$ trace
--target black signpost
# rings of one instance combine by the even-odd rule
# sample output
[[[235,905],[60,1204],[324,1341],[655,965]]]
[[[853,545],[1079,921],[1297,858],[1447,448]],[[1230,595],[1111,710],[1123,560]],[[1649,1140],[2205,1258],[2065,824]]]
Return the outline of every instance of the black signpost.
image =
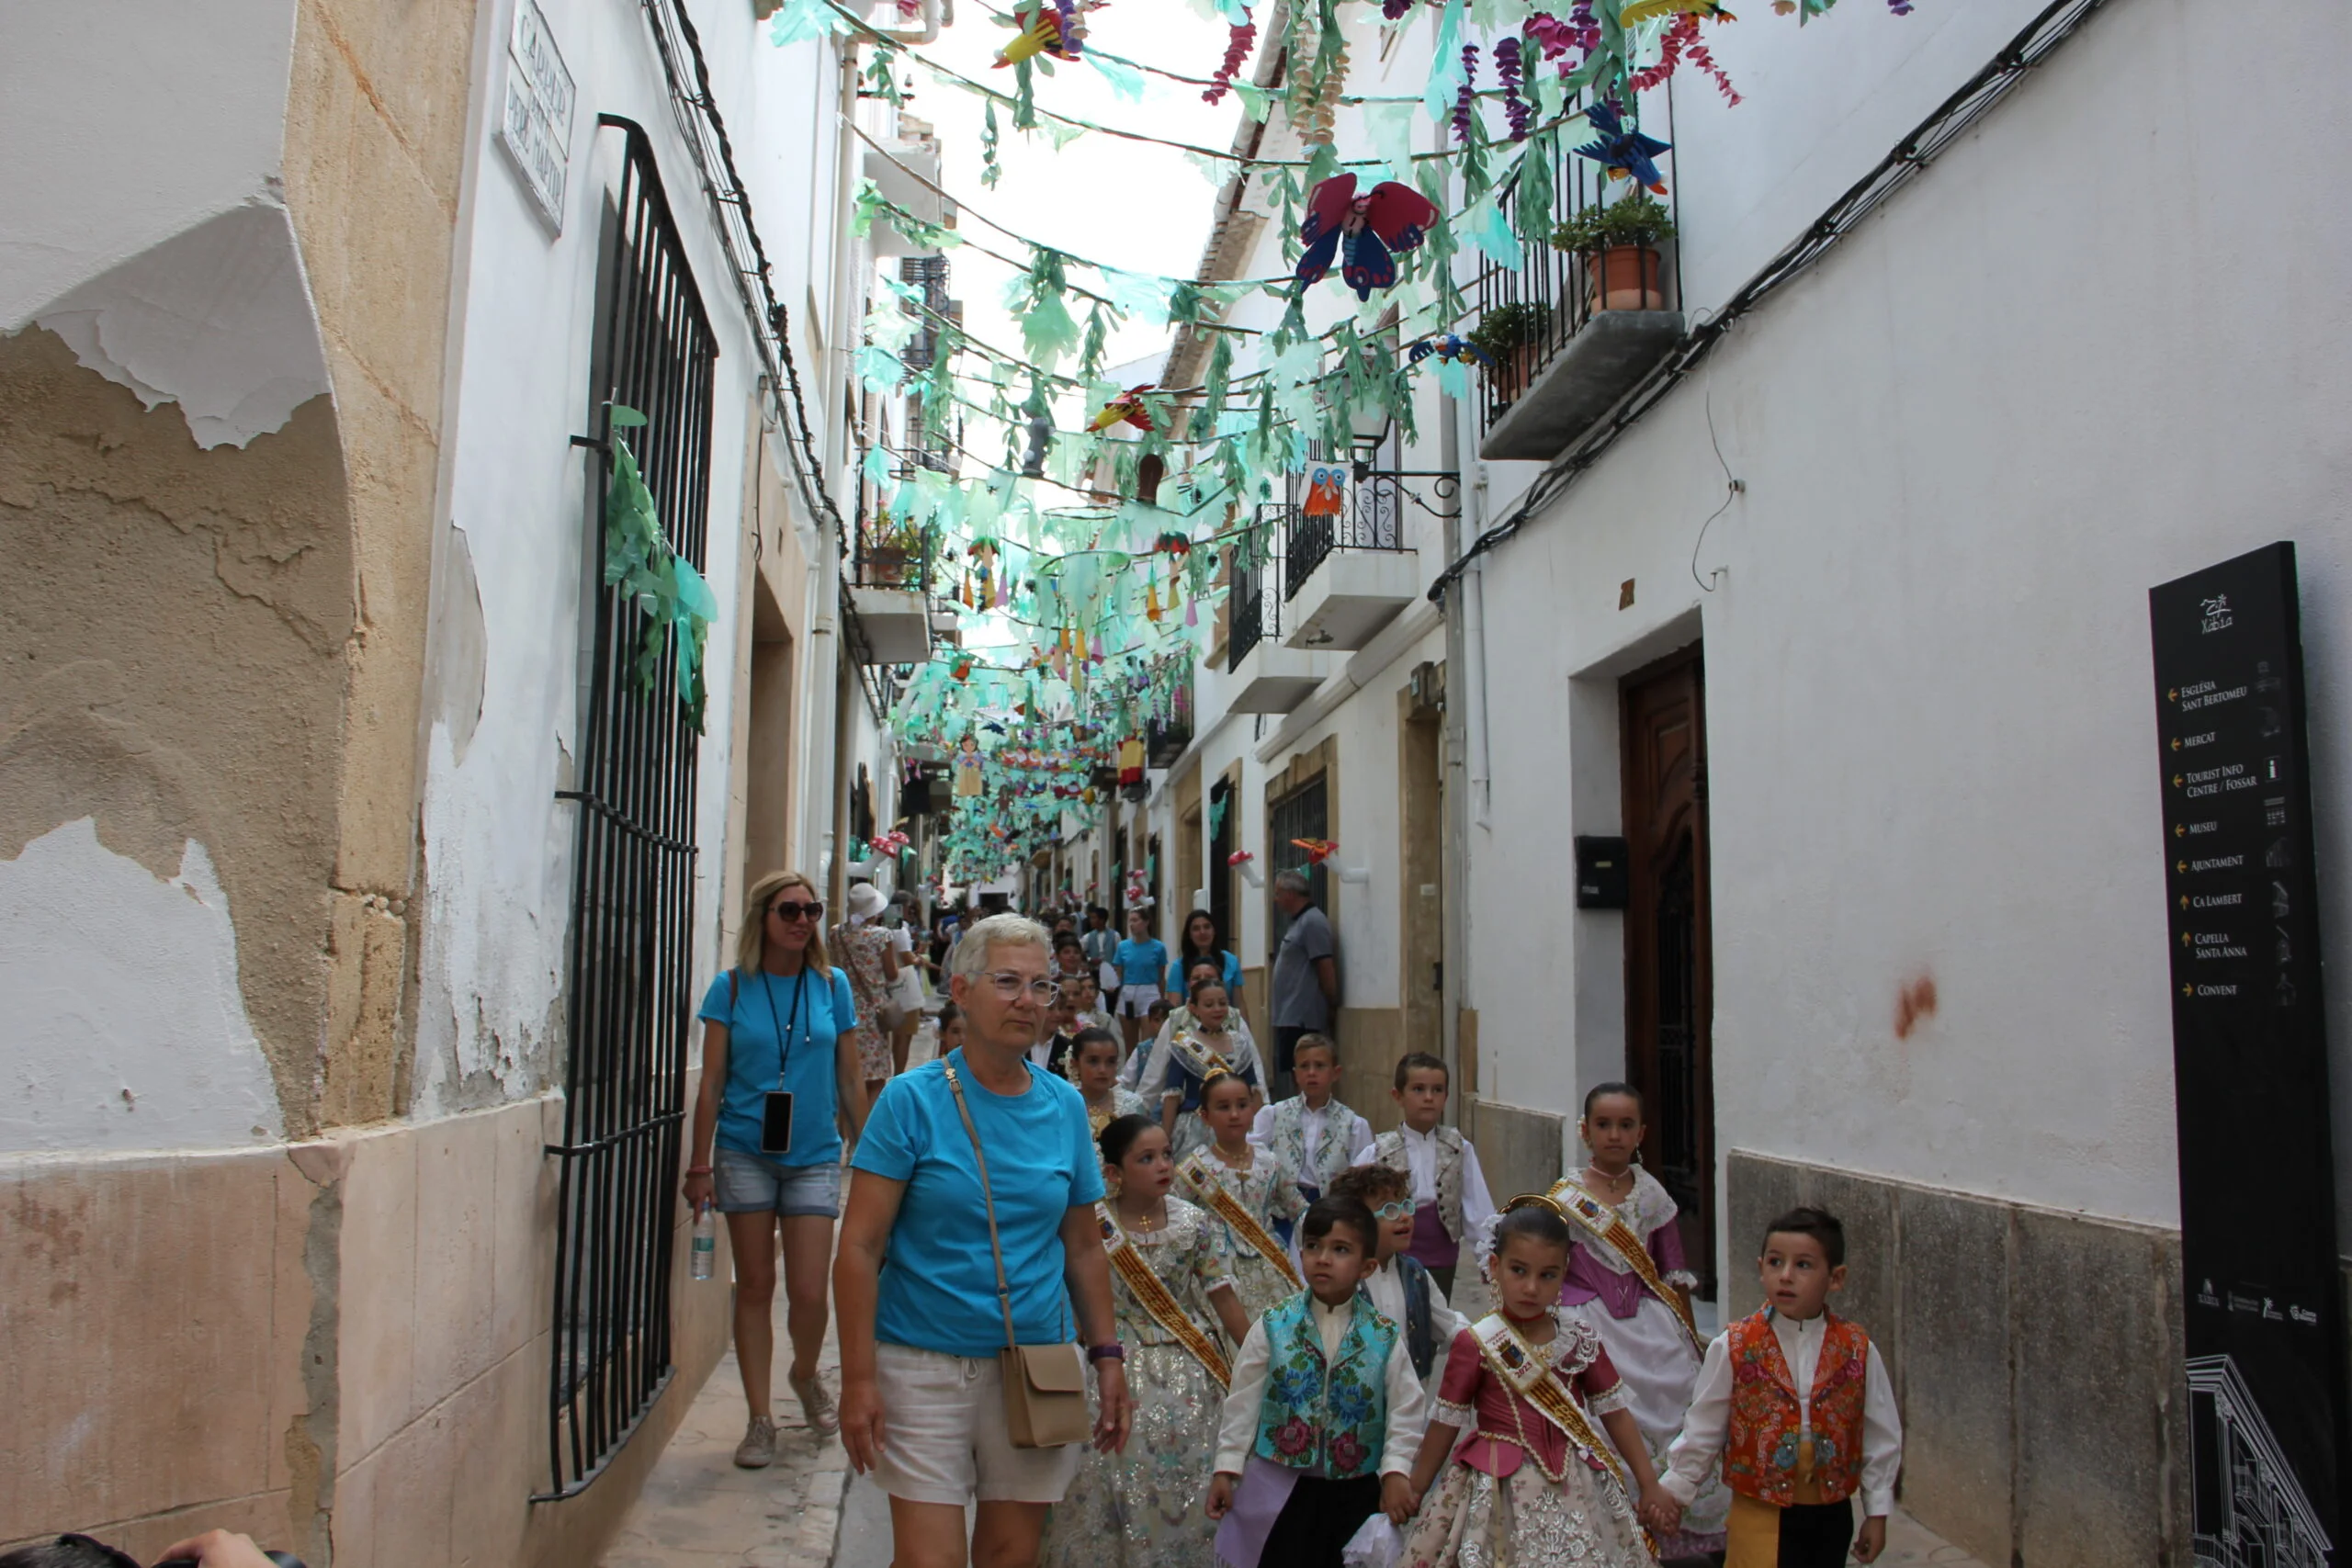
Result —
[[[2335,1562],[2345,1495],[2345,1329],[2341,1316],[2297,581],[2293,545],[2281,542],[2154,589],[2150,598],[2159,719],[2176,1065],[2196,1560],[2233,1568],[2295,1568]]]

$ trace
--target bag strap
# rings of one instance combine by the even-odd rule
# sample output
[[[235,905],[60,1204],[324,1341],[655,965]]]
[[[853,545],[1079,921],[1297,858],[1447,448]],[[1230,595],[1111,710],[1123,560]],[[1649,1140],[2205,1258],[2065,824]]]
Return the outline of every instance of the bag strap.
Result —
[[[955,1067],[947,1065],[943,1068],[964,1125],[973,1147],[987,1216],[996,1278],[996,1287],[1003,1317],[1007,1349],[1018,1348],[1010,1303],[1009,1284],[1004,1268],[984,1150]]]

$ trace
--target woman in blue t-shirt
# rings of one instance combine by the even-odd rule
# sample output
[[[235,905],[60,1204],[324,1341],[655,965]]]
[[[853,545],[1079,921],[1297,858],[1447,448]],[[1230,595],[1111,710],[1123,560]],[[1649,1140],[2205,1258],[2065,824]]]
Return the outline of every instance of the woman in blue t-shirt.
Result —
[[[744,1468],[764,1468],[775,1455],[771,1382],[779,1231],[793,1353],[789,1382],[812,1428],[829,1434],[839,1427],[833,1398],[817,1376],[826,1327],[833,1225],[840,1213],[842,1124],[856,1138],[868,1111],[854,1029],[857,1021],[847,976],[829,966],[820,933],[824,906],[808,878],[788,871],[763,877],[749,891],[735,966],[715,978],[703,1001],[704,1058],[684,1197],[695,1214],[713,1201],[726,1218],[735,1269],[734,1343],[751,1417],[734,1462]]]
[[[1191,968],[1204,962],[1215,965],[1229,997],[1238,1002],[1241,995],[1242,975],[1238,956],[1223,947],[1216,917],[1208,909],[1195,908],[1186,917],[1176,957],[1167,966],[1167,995],[1173,997],[1188,997],[1191,989],[1189,978]]]

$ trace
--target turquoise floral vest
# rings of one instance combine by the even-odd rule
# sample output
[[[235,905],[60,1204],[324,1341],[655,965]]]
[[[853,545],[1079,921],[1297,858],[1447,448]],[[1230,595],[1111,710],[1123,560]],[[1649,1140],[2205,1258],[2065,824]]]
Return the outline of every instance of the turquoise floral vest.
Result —
[[[1319,1334],[1312,1320],[1308,1292],[1302,1292],[1270,1309],[1261,1320],[1269,1349],[1268,1377],[1253,1454],[1274,1463],[1298,1470],[1318,1469],[1329,1479],[1345,1479],[1375,1473],[1381,1461],[1387,1416],[1386,1366],[1400,1332],[1397,1325],[1375,1309],[1367,1296],[1359,1292],[1335,1360],[1326,1368]]]

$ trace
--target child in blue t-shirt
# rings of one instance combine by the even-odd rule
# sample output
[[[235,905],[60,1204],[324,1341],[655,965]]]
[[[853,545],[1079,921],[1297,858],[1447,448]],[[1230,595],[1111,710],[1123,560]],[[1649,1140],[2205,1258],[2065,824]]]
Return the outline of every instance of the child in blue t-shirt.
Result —
[[[1159,982],[1170,962],[1167,945],[1150,935],[1147,914],[1138,909],[1128,913],[1129,937],[1118,944],[1114,961],[1121,977],[1117,1008],[1130,1051],[1137,1047],[1150,1007],[1160,998]]]

